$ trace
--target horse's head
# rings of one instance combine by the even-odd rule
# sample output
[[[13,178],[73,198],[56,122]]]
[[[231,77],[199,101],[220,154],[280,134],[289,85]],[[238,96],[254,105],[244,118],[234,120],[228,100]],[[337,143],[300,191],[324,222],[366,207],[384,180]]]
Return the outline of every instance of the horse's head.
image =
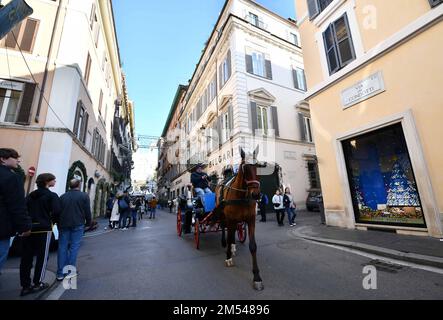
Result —
[[[257,176],[257,169],[260,165],[257,160],[257,156],[259,152],[259,147],[257,146],[251,157],[247,158],[244,151],[240,146],[240,152],[242,160],[240,167],[240,170],[242,170],[243,176],[248,194],[248,196],[257,201],[260,197],[260,183]]]

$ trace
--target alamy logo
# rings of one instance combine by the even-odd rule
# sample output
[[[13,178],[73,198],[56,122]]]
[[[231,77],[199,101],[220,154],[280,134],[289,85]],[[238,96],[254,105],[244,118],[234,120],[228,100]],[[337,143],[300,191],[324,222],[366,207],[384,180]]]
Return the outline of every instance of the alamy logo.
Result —
[[[363,274],[367,275],[363,278],[363,288],[366,290],[376,290],[377,288],[377,270],[375,266],[370,265],[363,267]]]
[[[67,274],[63,281],[63,286],[65,290],[76,290],[77,288],[77,271],[75,266],[72,266],[68,265],[63,268],[63,274]]]

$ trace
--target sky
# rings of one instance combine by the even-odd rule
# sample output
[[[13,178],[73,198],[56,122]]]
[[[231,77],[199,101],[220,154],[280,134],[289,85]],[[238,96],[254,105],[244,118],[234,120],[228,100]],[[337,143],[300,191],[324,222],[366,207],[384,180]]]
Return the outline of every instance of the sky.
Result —
[[[129,98],[135,102],[135,126],[137,135],[161,136],[162,132],[179,84],[187,84],[194,72],[196,65],[200,59],[204,45],[211,33],[226,0],[114,0],[113,5],[122,66],[126,77]],[[143,149],[137,152],[134,158],[135,169],[132,174],[132,180],[143,180],[152,175],[157,162],[157,150]],[[286,18],[295,18],[294,0],[256,0],[260,4]]]

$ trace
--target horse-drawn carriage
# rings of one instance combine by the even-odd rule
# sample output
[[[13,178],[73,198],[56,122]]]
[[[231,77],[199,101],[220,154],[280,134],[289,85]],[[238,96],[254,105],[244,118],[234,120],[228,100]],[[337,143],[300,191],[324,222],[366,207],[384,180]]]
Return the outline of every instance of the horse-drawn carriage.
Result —
[[[199,197],[193,197],[192,191],[188,190],[187,195],[180,197],[177,210],[177,235],[180,237],[185,234],[189,234],[193,233],[196,248],[200,250],[200,234],[217,232],[222,231],[223,226],[222,217],[215,211],[216,205],[216,196],[214,193],[210,194],[205,194],[203,203]],[[244,243],[246,240],[246,222],[240,222],[237,226],[237,235],[239,243]]]
[[[260,164],[257,160],[258,148],[252,153],[250,158],[246,160],[246,153],[240,148],[241,161],[238,172],[229,182],[225,182],[218,184],[215,190],[215,194],[205,194],[203,203],[198,197],[193,197],[192,190],[188,188],[186,197],[181,198],[179,202],[177,216],[177,233],[180,237],[183,233],[190,233],[193,228],[195,243],[197,250],[200,246],[200,234],[208,232],[222,231],[222,246],[227,248],[225,264],[228,268],[234,266],[233,257],[235,253],[235,236],[236,232],[240,242],[245,242],[247,234],[249,238],[249,249],[252,257],[253,273],[253,285],[256,290],[263,290],[263,284],[259,272],[256,255],[257,247],[255,240],[255,226],[257,201],[260,196],[260,183],[257,177],[257,167],[266,167],[266,164]],[[227,229],[227,239],[225,232]]]

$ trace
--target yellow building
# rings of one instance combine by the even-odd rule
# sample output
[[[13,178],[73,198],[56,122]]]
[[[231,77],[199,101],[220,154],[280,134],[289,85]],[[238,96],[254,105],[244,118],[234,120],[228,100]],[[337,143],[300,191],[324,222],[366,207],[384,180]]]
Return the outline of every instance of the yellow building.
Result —
[[[443,40],[443,0],[295,0],[303,51],[308,89],[306,100],[310,106],[324,202],[327,225],[361,229],[376,228],[391,229],[399,233],[442,237],[443,201],[443,150],[442,146],[443,128],[441,122],[443,118]]]

